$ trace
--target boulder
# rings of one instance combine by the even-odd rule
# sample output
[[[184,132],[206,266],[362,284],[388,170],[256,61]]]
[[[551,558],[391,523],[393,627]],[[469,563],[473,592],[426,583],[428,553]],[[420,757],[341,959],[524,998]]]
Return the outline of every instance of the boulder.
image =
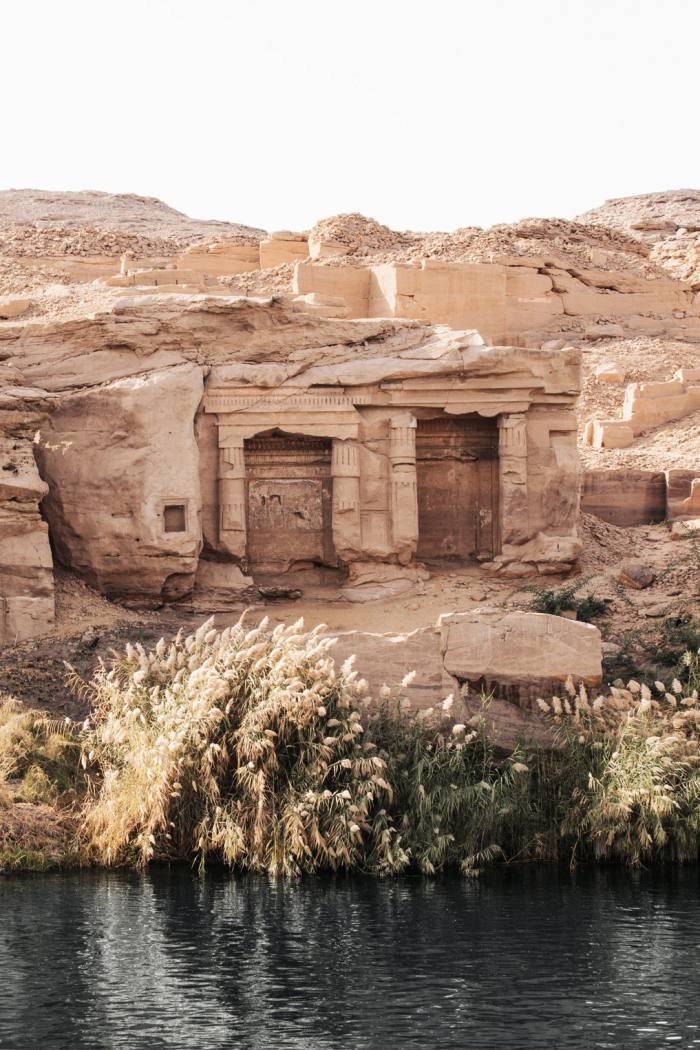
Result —
[[[634,443],[634,429],[629,423],[619,420],[609,420],[596,419],[587,421],[584,436],[585,443],[595,448],[614,449],[619,449],[628,447]]]
[[[600,382],[619,383],[624,382],[626,375],[625,369],[617,362],[611,360],[600,363],[594,370],[594,378]]]
[[[415,711],[437,706],[451,694],[455,698],[448,714],[453,720],[481,728],[499,747],[511,750],[520,740],[549,747],[554,743],[551,728],[537,713],[520,708],[504,698],[494,697],[484,702],[480,694],[460,689],[459,683],[444,668],[440,632],[432,628],[421,628],[405,634],[380,634],[357,631],[342,632],[336,635],[332,654],[339,665],[352,654],[356,657],[355,668],[360,676],[368,681],[372,702],[379,702],[382,685],[387,685],[395,698],[402,697]],[[405,675],[415,670],[415,676],[406,688],[401,689],[400,684]]]
[[[0,296],[0,320],[10,319],[19,316],[25,312],[31,307],[32,303],[30,299],[5,296]]]
[[[232,607],[249,604],[260,600],[260,592],[252,578],[244,574],[239,566],[233,563],[206,560],[201,558],[197,567],[192,603],[196,611],[226,611]]]
[[[429,579],[430,573],[421,567],[406,567],[399,565],[370,562],[353,562],[350,566],[347,584],[339,591],[339,599],[355,603],[376,601],[396,596],[411,591],[418,583]]]
[[[640,590],[650,587],[656,581],[656,574],[652,568],[641,562],[631,560],[627,560],[621,564],[617,574],[618,581],[627,587]]]
[[[202,395],[202,369],[187,364],[173,369],[110,383],[101,388],[65,397],[46,425],[42,426],[36,448],[40,471],[50,488],[43,505],[58,560],[107,596],[147,605],[179,599],[191,592],[201,543],[199,456],[192,422]]]
[[[481,608],[466,612],[442,615],[438,621],[445,671],[459,681],[512,700],[526,707],[532,707],[537,697],[560,691],[568,677],[587,686],[598,686],[602,677],[601,633],[592,625],[555,616],[531,612],[509,612],[495,608]]]
[[[681,540],[691,538],[700,538],[700,517],[683,521],[678,521],[673,523],[671,529],[671,538],[674,540]]]
[[[334,634],[336,641],[331,653],[338,665],[352,655],[356,657],[355,667],[359,675],[368,681],[372,698],[377,701],[382,686],[387,685],[397,694],[401,681],[410,671],[416,671],[415,678],[402,693],[415,708],[426,708],[439,702],[449,694],[458,691],[456,682],[445,672],[441,652],[439,636],[431,626],[406,633],[372,633],[353,630]]]

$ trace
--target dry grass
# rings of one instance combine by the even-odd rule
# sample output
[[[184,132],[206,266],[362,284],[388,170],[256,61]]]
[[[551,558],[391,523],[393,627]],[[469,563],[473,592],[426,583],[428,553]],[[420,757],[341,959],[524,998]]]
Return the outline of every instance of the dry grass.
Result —
[[[96,717],[86,731],[85,756],[94,784],[85,814],[85,830],[96,859],[108,865],[128,861],[146,865],[153,857],[194,858],[201,864],[212,855],[232,866],[291,875],[323,869],[339,870],[362,867],[371,854],[377,867],[398,871],[404,862],[396,833],[387,827],[384,808],[391,800],[391,788],[385,778],[385,763],[372,742],[366,741],[360,706],[367,689],[348,664],[338,671],[328,653],[331,642],[321,638],[321,628],[306,634],[302,622],[267,633],[266,622],[249,631],[243,623],[219,633],[207,622],[192,636],[159,643],[153,652],[131,647],[109,668],[100,668],[91,685]]]
[[[45,851],[31,846],[42,837],[34,818],[48,810],[64,854],[74,849],[59,818],[61,801],[80,792],[80,842],[93,864],[145,866],[159,858],[193,863],[222,862],[234,868],[290,876],[321,871],[361,871],[393,876],[410,868],[429,875],[451,867],[470,875],[496,859],[621,861],[634,866],[657,859],[697,860],[700,840],[700,654],[687,654],[672,685],[617,684],[609,694],[591,700],[583,689],[539,704],[558,730],[559,749],[498,752],[480,725],[467,726],[454,717],[460,702],[448,697],[440,706],[416,715],[386,688],[373,699],[349,660],[339,669],[328,652],[333,642],[299,623],[270,632],[265,622],[250,631],[243,621],[219,633],[208,620],[194,635],[161,642],[151,651],[129,645],[87,683],[74,682],[90,694],[93,714],[81,727],[54,724],[5,697],[0,704],[0,812],[13,815],[0,822],[0,863],[40,867]],[[82,774],[75,771],[77,748],[82,750]]]
[[[572,840],[572,858],[592,852],[596,859],[618,859],[635,867],[654,859],[665,858],[680,861],[697,860],[700,853],[700,701],[697,688],[700,675],[700,654],[686,653],[679,676],[668,686],[659,680],[653,690],[633,680],[612,688],[610,694],[590,701],[583,687],[577,694],[571,687],[569,699],[539,703],[560,726],[564,760],[575,778],[561,826],[562,834]]]
[[[75,822],[71,810],[78,780],[80,740],[70,725],[49,720],[40,712],[26,709],[17,701],[3,694],[0,698],[0,868],[42,870],[60,864],[69,856],[75,856]]]

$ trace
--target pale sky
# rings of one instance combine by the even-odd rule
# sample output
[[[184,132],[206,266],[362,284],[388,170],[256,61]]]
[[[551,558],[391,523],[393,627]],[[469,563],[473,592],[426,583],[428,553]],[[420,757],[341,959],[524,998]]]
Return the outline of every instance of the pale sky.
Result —
[[[4,0],[2,12],[0,188],[96,189],[156,196],[195,217],[226,219],[271,229],[304,229],[319,218],[343,211],[360,211],[394,227],[427,230],[513,221],[526,216],[572,216],[609,198],[661,189],[700,186],[700,0],[190,0]]]

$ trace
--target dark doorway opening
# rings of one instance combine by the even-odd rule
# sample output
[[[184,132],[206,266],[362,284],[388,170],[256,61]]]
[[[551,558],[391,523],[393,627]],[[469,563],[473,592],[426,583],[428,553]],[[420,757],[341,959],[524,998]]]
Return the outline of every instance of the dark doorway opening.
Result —
[[[466,561],[471,559],[488,560],[498,553],[498,432],[496,420],[472,414],[461,416],[446,416],[418,421],[416,439],[419,532],[417,555],[423,560],[447,559]]]

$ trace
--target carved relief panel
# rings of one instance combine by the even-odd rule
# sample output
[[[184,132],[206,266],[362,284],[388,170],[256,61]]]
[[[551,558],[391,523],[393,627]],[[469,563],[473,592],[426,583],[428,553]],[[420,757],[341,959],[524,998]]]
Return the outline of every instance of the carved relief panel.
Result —
[[[333,544],[332,521],[331,440],[320,438],[284,434],[278,432],[247,439],[244,443],[246,483],[247,559],[253,572],[264,573],[285,572],[293,563],[308,562],[335,565],[337,561]]]

